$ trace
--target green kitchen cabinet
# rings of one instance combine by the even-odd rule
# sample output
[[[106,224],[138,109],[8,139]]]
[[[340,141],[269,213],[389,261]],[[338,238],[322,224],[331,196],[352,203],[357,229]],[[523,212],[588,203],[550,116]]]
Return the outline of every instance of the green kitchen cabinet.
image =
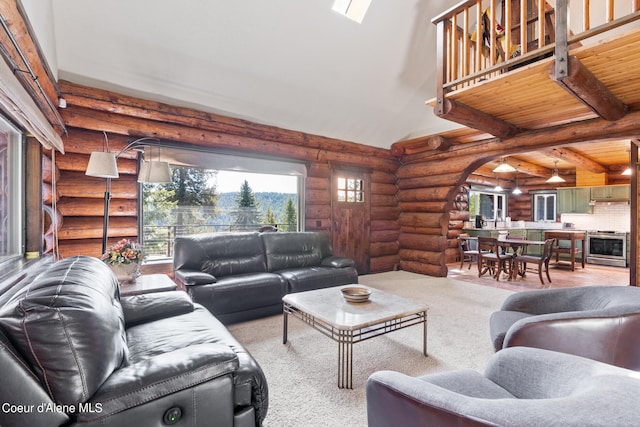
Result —
[[[541,241],[544,237],[544,231],[539,229],[529,229],[527,231],[526,240],[537,241]],[[529,245],[526,250],[526,254],[538,256],[542,255],[542,246],[534,245]]]
[[[590,213],[591,187],[575,187],[571,188],[561,188],[557,189],[557,214],[568,213]]]
[[[601,186],[591,187],[591,199],[596,201],[617,200],[630,200],[630,185],[610,185],[608,186]]]

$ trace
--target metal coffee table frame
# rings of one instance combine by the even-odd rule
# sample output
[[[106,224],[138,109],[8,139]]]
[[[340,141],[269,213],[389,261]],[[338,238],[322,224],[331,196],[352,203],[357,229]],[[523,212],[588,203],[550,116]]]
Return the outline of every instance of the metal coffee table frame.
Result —
[[[423,354],[427,357],[427,313],[428,307],[414,304],[416,308],[400,312],[395,315],[383,317],[360,324],[339,324],[327,320],[296,306],[294,302],[287,301],[288,296],[283,297],[283,344],[287,344],[288,336],[288,316],[292,315],[338,343],[338,387],[352,389],[353,367],[353,344],[415,325],[423,324]],[[375,290],[379,301],[384,301],[385,296],[391,296],[399,300],[398,297]],[[335,288],[329,288],[338,294],[341,293]],[[338,295],[341,301],[342,296]],[[337,306],[335,310],[340,310]]]

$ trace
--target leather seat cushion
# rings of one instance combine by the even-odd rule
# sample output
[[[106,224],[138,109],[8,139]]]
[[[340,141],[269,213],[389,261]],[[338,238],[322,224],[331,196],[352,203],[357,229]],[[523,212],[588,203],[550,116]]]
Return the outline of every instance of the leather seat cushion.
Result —
[[[237,406],[252,404],[259,415],[265,416],[268,405],[268,392],[266,379],[261,369],[253,358],[220,321],[214,317],[202,306],[195,304],[195,310],[190,313],[159,320],[150,323],[132,327],[127,329],[127,337],[130,350],[130,359],[133,363],[147,359],[158,354],[163,354],[201,344],[212,343],[230,347],[238,357],[239,366],[235,374],[235,402]]]
[[[250,310],[255,308],[281,304],[283,296],[287,293],[286,282],[278,275],[271,273],[253,273],[219,278],[216,283],[200,286],[190,286],[190,292],[194,301],[200,303],[210,310],[214,315]]]
[[[119,299],[117,279],[109,267],[98,259],[84,256],[63,259],[54,264],[17,293],[0,310],[0,322],[16,347],[32,367],[55,401],[60,404],[73,405],[87,401],[108,377],[126,361],[127,351],[123,313]]]
[[[306,291],[334,286],[358,283],[358,278],[357,271],[352,267],[343,268],[321,267],[309,267],[305,268],[301,268],[278,271],[277,273],[287,281],[288,285],[288,289],[290,293]]]

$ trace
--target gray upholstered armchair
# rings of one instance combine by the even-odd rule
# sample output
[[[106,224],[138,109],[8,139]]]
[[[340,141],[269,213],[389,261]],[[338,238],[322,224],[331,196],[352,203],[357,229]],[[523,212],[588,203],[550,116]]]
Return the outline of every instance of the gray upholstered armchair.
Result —
[[[500,310],[492,314],[490,321],[491,338],[496,351],[506,347],[523,346],[540,348],[578,355],[629,369],[640,370],[640,296],[640,288],[627,286],[588,286],[576,288],[538,290],[515,293],[506,298]]]
[[[527,347],[515,347],[499,351],[490,360],[483,374],[471,369],[431,374],[420,377],[410,377],[398,372],[380,371],[370,376],[366,388],[368,427],[458,426],[515,426],[519,427],[532,426],[623,426],[640,425],[640,413],[637,409],[637,401],[640,390],[640,373],[573,355]]]

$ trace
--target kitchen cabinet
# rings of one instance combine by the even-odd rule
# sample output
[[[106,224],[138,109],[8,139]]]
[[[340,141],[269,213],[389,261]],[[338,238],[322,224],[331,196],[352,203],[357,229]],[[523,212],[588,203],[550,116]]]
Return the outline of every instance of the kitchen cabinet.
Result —
[[[611,185],[609,186],[601,186],[591,187],[591,199],[596,201],[617,200],[630,200],[630,185]]]
[[[526,240],[535,241],[540,241],[544,240],[543,234],[543,230],[537,229],[527,229],[526,232]],[[542,254],[543,247],[538,245],[531,245],[526,247],[526,254],[529,255],[541,256]]]
[[[591,187],[575,187],[571,188],[557,188],[557,214],[568,213],[589,213],[591,212],[589,203],[591,199]]]

